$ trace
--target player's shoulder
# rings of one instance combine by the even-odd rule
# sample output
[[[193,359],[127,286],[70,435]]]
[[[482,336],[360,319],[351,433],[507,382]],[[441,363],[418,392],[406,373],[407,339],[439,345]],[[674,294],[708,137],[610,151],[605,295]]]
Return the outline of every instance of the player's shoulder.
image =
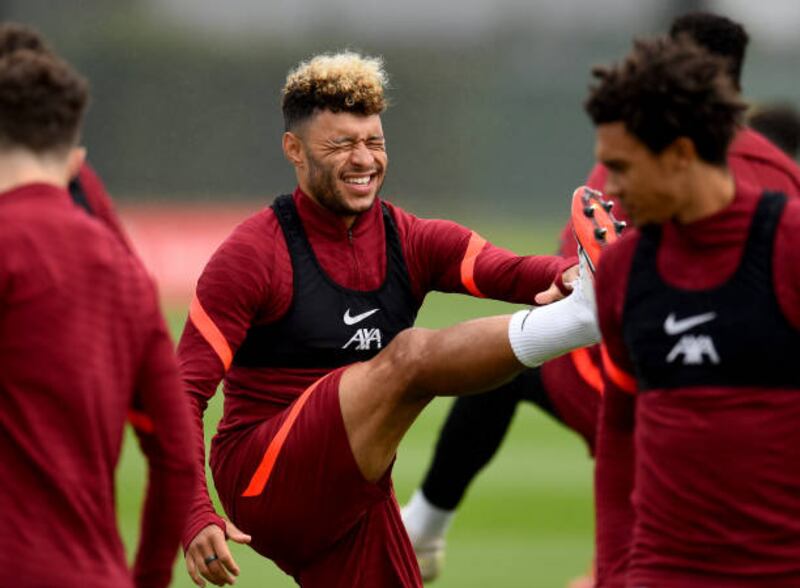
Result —
[[[96,171],[88,162],[84,162],[79,170],[77,178],[83,186],[90,190],[101,192],[105,195],[107,195],[105,187],[102,181]]]
[[[53,186],[28,185],[20,187],[12,197],[0,196],[0,226],[4,227],[0,233],[0,237],[8,242],[26,238],[47,241],[56,241],[61,234],[86,231],[88,240],[93,238],[94,224],[89,216],[74,206],[67,193]],[[80,246],[83,239],[78,239],[74,245]]]
[[[427,220],[421,218],[388,200],[381,198],[376,201],[376,205],[380,206],[388,212],[399,232],[402,241],[404,242],[415,234]]]
[[[467,227],[455,221],[449,219],[421,217],[385,200],[381,200],[388,210],[398,227],[401,233],[404,233],[410,237],[414,236],[421,237],[425,241],[429,237],[443,238],[447,240],[451,238],[462,239],[472,231]]]
[[[377,205],[382,207],[388,211],[393,220],[397,223],[405,224],[412,223],[419,218],[402,207],[390,201],[380,197],[376,202]]]
[[[285,242],[280,225],[272,208],[268,206],[261,209],[242,220],[222,242],[212,255],[205,267],[199,283],[207,286],[213,283],[228,289],[234,283],[241,285],[246,282],[264,282],[266,275],[284,266],[282,258],[288,255],[276,256],[276,251],[287,251]]]
[[[221,248],[230,250],[243,248],[249,250],[257,251],[269,249],[272,245],[275,239],[281,236],[280,224],[271,206],[266,206],[245,218],[237,225],[223,242]]]
[[[735,136],[729,148],[729,154],[736,156],[748,156],[766,158],[770,158],[776,153],[780,153],[780,149],[769,141],[768,139],[753,129],[744,126]]]
[[[729,157],[734,164],[737,159],[742,161],[756,160],[782,171],[796,180],[800,180],[800,166],[777,146],[764,136],[751,128],[745,127],[739,131],[729,149]]]

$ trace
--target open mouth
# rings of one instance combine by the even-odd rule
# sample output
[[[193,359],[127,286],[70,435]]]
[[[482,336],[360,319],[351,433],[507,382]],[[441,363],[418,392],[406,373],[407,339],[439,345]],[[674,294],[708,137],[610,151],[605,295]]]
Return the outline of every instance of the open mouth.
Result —
[[[357,175],[348,175],[343,178],[343,181],[348,184],[356,186],[364,186],[368,185],[371,181],[373,174],[361,174]]]
[[[347,174],[342,177],[342,181],[353,191],[360,193],[365,193],[369,192],[374,184],[374,179],[377,175],[377,171],[372,173]]]

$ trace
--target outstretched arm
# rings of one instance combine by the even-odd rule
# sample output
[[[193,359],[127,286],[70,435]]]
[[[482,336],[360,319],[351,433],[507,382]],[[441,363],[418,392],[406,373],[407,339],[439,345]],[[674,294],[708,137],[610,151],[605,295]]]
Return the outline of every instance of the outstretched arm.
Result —
[[[521,256],[492,244],[478,234],[454,222],[442,220],[420,219],[394,207],[393,211],[403,240],[404,252],[416,293],[421,299],[429,291],[453,292],[523,304],[533,304],[535,295],[548,289],[556,281],[571,267],[578,263],[574,258],[566,259],[555,256]],[[562,288],[557,297],[562,297],[566,290]],[[575,278],[569,274],[565,280]]]

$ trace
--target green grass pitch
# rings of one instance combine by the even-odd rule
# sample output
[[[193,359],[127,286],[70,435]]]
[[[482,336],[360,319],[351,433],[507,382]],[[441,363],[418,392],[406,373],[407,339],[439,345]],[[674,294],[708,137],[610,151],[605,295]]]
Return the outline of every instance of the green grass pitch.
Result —
[[[571,578],[586,571],[592,555],[591,461],[581,440],[529,404],[521,404],[501,451],[473,484],[448,535],[447,560],[443,576],[431,585],[437,588],[493,586],[507,588],[539,588],[562,587]],[[401,505],[418,485],[429,462],[435,440],[451,399],[437,399],[419,418],[400,447],[394,473],[396,491]],[[121,532],[130,554],[137,540],[140,505],[147,472],[133,436],[128,432],[118,472],[118,507]],[[513,306],[461,296],[434,294],[427,298],[417,324],[439,328],[471,317],[513,311]],[[519,251],[550,252],[554,249],[557,224],[543,225],[523,230],[503,225],[488,226],[480,222],[466,223],[497,244]],[[276,588],[296,586],[293,580],[271,563],[248,548],[234,545],[233,551],[242,571],[236,585],[245,588]],[[207,440],[213,434],[221,409],[221,393],[213,399],[206,418]],[[177,559],[172,586],[187,588],[194,585],[185,572],[182,556]],[[180,334],[186,310],[174,309],[169,315],[175,338]]]

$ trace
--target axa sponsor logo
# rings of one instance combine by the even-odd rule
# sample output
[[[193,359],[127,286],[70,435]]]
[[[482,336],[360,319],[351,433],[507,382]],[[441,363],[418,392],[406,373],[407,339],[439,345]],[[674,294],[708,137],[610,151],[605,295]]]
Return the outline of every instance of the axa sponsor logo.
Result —
[[[681,358],[683,365],[702,365],[707,360],[714,364],[720,364],[720,358],[711,336],[702,334],[691,334],[685,332],[716,319],[716,313],[709,312],[679,319],[671,312],[664,323],[664,330],[666,334],[672,336],[684,333],[665,358],[668,363],[672,363]]]
[[[373,349],[372,345],[374,344],[376,349],[382,349],[382,335],[379,328],[359,328],[356,332],[342,348],[343,349],[348,349],[352,345],[354,345],[353,349],[357,351],[367,351]]]
[[[705,358],[708,358],[712,364],[720,364],[720,359],[711,337],[707,335],[696,335],[688,334],[683,336],[671,350],[666,359],[668,363],[672,363],[682,356],[684,365],[700,365],[705,363]]]

